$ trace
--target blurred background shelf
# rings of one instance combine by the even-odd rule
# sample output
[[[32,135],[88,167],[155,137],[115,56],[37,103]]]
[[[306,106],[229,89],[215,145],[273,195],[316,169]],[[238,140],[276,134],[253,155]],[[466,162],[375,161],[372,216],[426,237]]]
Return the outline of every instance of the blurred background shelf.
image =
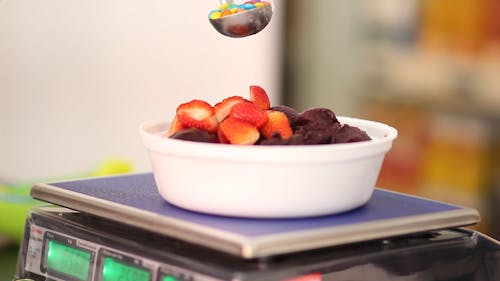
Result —
[[[314,106],[330,107],[339,115],[353,115],[391,124],[399,130],[399,136],[384,163],[378,185],[385,188],[478,208],[483,220],[476,228],[496,238],[500,238],[500,230],[496,222],[500,214],[500,98],[500,0],[447,0],[315,1],[313,6],[302,0],[289,0],[286,19],[286,47],[284,97],[286,103],[302,109]]]
[[[476,228],[499,239],[500,231],[496,223],[500,211],[498,207],[500,184],[500,23],[500,1],[484,0],[434,1],[430,0],[408,1],[387,0],[366,4],[362,9],[364,57],[367,65],[362,75],[364,83],[361,91],[360,115],[392,124],[400,130],[399,138],[392,152],[388,155],[378,184],[405,192],[478,208],[484,218]]]

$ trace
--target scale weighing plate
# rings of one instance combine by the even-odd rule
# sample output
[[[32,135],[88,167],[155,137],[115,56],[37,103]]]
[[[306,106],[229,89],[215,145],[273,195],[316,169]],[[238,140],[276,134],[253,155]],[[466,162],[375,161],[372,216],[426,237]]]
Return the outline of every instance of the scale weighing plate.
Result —
[[[480,220],[478,211],[474,209],[407,195],[376,188],[370,201],[364,206],[345,213],[316,217],[289,219],[260,219],[227,217],[198,213],[179,208],[165,201],[157,191],[153,174],[147,173],[76,180],[35,185],[30,192],[34,198],[65,207],[145,229],[163,235],[175,238],[247,259],[264,257],[395,236],[474,224]]]

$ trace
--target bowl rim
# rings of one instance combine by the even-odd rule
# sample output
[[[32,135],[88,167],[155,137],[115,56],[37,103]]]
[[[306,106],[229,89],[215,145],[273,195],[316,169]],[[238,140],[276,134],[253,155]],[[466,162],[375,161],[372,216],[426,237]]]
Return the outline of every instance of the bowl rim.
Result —
[[[312,163],[331,162],[333,152],[335,161],[344,160],[353,160],[375,155],[384,154],[392,147],[393,140],[397,138],[398,132],[395,128],[380,122],[349,117],[342,116],[338,116],[339,122],[363,128],[369,126],[383,133],[384,137],[374,138],[368,141],[349,143],[314,145],[238,145],[214,143],[195,142],[168,138],[161,135],[166,132],[169,122],[163,121],[147,121],[142,123],[139,127],[139,132],[144,145],[150,152],[188,157],[195,157],[199,159],[243,161],[247,162],[252,161],[271,163],[275,162],[298,163]]]

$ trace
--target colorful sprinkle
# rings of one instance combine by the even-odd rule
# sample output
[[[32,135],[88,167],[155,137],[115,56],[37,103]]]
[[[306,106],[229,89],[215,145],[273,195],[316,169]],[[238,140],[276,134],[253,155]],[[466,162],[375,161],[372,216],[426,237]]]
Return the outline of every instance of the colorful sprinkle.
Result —
[[[214,10],[212,10],[209,14],[209,19],[213,20],[221,18],[227,16],[247,11],[252,9],[259,8],[265,6],[271,5],[271,3],[267,1],[253,0],[251,1],[247,1],[242,4],[224,4],[220,5],[218,9]]]
[[[217,10],[213,10],[215,11],[210,12],[209,17],[209,19],[217,19],[221,17],[221,12]]]

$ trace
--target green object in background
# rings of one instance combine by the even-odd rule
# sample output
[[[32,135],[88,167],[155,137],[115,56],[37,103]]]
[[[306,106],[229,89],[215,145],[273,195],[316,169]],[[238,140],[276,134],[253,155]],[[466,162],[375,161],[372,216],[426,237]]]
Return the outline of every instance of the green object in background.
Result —
[[[0,235],[5,236],[18,243],[21,241],[24,228],[24,224],[27,214],[32,207],[43,204],[41,202],[33,199],[29,194],[31,187],[31,185],[10,186],[0,185]]]
[[[0,184],[0,236],[5,236],[14,242],[19,244],[21,242],[24,231],[25,220],[30,209],[33,207],[40,205],[47,205],[47,203],[33,199],[30,194],[31,187],[38,182],[31,183],[27,183],[14,185]],[[105,161],[94,170],[87,174],[70,177],[72,178],[95,177],[118,174],[123,174],[132,172],[132,165],[127,161],[119,159],[111,159]],[[63,178],[57,180],[64,180]]]

